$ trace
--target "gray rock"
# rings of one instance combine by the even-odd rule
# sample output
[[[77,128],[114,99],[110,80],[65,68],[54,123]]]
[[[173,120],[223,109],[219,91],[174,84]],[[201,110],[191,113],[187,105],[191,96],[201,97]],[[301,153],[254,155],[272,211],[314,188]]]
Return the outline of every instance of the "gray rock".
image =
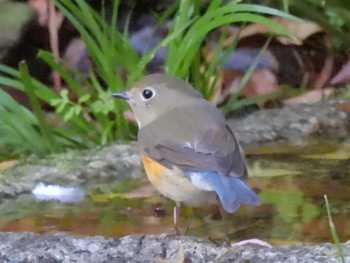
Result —
[[[22,194],[29,193],[38,182],[42,181],[48,183],[59,184],[67,186],[74,186],[79,185],[85,188],[94,188],[103,187],[119,180],[128,178],[135,179],[144,176],[141,163],[139,152],[135,144],[116,144],[104,147],[89,151],[82,151],[76,150],[60,154],[52,155],[42,159],[33,156],[27,159],[25,162],[5,171],[0,171],[0,198],[15,196]]]
[[[279,109],[275,109],[263,110],[255,112],[246,117],[236,120],[229,120],[229,124],[236,134],[242,144],[252,144],[281,141],[295,141],[308,136],[316,136],[329,137],[337,139],[342,139],[348,137],[350,133],[350,115],[336,108],[336,101],[324,101],[316,104],[302,104],[291,107],[286,107]]]
[[[30,233],[0,233],[0,262],[48,262],[53,263],[57,262],[64,263],[68,262],[85,263],[92,262],[96,263],[101,262],[190,262],[243,262],[258,263],[262,262],[301,263],[322,262],[327,263],[340,262],[335,245],[329,244],[312,245],[302,244],[287,246],[277,246],[272,248],[249,245],[230,247],[219,246],[208,241],[192,237],[160,235],[133,235],[120,238],[104,238],[99,236],[91,237],[72,237],[61,235],[41,235]],[[342,245],[343,252],[346,262],[350,262],[350,241]]]

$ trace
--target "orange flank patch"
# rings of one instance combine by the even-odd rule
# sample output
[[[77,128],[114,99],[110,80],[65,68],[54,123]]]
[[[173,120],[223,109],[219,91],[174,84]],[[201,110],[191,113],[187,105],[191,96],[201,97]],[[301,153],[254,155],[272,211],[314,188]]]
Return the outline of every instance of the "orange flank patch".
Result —
[[[159,183],[160,176],[163,174],[166,168],[160,164],[148,157],[141,153],[141,155],[144,167],[146,174],[150,181],[153,185],[158,185]]]

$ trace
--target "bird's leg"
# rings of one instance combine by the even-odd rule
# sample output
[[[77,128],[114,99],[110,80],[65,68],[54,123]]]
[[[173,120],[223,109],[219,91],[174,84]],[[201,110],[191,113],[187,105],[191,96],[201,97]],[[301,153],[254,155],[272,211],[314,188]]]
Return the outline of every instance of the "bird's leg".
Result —
[[[224,222],[224,227],[225,235],[224,239],[222,243],[223,246],[229,246],[231,245],[229,237],[228,227],[227,222],[227,213],[223,207],[218,197],[217,196],[217,201],[219,206],[219,210],[222,218],[223,224]]]
[[[185,233],[186,233],[188,229],[188,224],[186,227],[183,233],[180,232],[178,224],[178,219],[180,214],[181,202],[176,202],[176,206],[175,204],[173,215],[174,223],[175,234],[178,235],[185,235]]]
[[[175,204],[173,212],[174,228],[176,233],[176,235],[181,235],[181,234],[178,227],[178,220],[181,206],[181,202],[176,202],[176,206]]]
[[[227,213],[224,209],[220,201],[217,196],[217,199],[221,216],[224,223],[225,233],[225,237],[221,244],[223,246],[231,247],[232,246],[240,246],[248,244],[252,244],[261,246],[266,247],[272,247],[272,245],[264,241],[257,239],[253,239],[245,240],[235,243],[231,244],[229,237],[228,227],[227,222],[227,218],[228,214]]]

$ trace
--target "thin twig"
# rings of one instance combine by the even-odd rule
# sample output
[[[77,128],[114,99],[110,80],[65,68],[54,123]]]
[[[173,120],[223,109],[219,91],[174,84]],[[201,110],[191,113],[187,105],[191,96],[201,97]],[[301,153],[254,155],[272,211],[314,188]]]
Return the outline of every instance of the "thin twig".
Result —
[[[61,25],[63,20],[63,16],[60,12],[56,12],[54,4],[50,0],[46,0],[48,1],[48,27],[50,38],[50,47],[53,54],[56,59],[59,59],[59,45],[58,30]],[[62,86],[62,84],[60,76],[57,72],[53,72],[53,77],[54,89],[57,93],[61,90]]]

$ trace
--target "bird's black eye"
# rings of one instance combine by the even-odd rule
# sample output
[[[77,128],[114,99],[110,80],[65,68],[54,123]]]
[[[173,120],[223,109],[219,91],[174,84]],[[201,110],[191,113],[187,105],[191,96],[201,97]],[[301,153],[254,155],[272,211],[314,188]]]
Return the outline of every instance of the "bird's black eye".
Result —
[[[143,98],[147,100],[153,97],[154,96],[154,92],[150,89],[146,89],[144,90],[143,90],[142,94]]]

